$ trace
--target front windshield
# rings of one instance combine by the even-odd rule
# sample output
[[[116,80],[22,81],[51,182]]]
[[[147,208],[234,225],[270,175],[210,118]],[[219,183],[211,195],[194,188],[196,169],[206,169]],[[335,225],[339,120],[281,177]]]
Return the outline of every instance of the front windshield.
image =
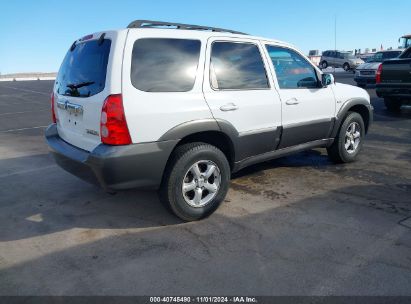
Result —
[[[368,63],[371,62],[376,62],[374,58],[376,56],[374,55],[372,56],[371,56],[367,58],[364,59],[364,62]]]

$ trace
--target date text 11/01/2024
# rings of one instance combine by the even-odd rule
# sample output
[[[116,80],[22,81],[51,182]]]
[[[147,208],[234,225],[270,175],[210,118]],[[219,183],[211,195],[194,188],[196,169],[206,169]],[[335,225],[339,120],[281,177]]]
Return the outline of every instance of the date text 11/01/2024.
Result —
[[[259,303],[255,297],[245,297],[241,296],[227,297],[215,297],[211,296],[209,297],[205,296],[197,297],[177,297],[150,297],[150,303]]]

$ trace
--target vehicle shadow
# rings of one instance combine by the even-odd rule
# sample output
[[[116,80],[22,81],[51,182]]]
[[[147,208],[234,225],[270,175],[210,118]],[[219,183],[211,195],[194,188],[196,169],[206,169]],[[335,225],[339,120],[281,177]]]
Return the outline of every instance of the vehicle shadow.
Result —
[[[271,160],[261,163],[256,164],[245,168],[237,172],[232,175],[232,179],[236,180],[235,179],[250,175],[267,170],[275,168],[286,167],[305,167],[326,168],[330,166],[334,165],[329,159],[325,150],[325,149],[318,148],[316,149],[304,151],[294,154],[276,159]]]
[[[151,225],[154,229],[136,229],[103,238],[92,238],[96,228],[118,227],[116,223],[111,226],[101,222],[100,216],[108,220],[107,214],[98,211],[98,206],[94,207],[94,215],[85,215],[84,220],[64,226],[63,236],[50,235],[48,248],[33,247],[31,241],[20,242],[18,247],[10,243],[14,250],[21,250],[13,262],[8,263],[9,256],[4,255],[1,275],[0,294],[17,295],[138,295],[163,293],[169,295],[227,294],[292,295],[338,295],[342,294],[361,295],[380,295],[393,294],[410,295],[409,283],[411,276],[409,265],[410,230],[397,224],[402,219],[411,215],[411,211],[395,210],[397,203],[393,198],[400,198],[403,191],[390,189],[383,185],[342,188],[275,207],[269,207],[258,212],[237,216],[229,214],[229,209],[220,210],[209,218],[198,222],[167,226]],[[138,218],[132,226],[130,217],[136,215],[134,209],[147,214],[158,211],[155,204],[137,206],[119,203],[123,213],[109,220],[128,223],[129,228],[141,228]],[[77,232],[68,229],[81,226],[90,228],[89,236],[78,243],[71,240]],[[77,210],[69,209],[67,214],[76,217]],[[109,207],[116,213],[113,202]],[[386,201],[392,202],[393,206],[385,205]],[[52,221],[48,216],[45,221]]]
[[[98,187],[87,183],[67,173],[56,165],[48,153],[30,156],[0,160],[0,172],[8,172],[0,176],[0,220],[1,224],[0,235],[0,241],[10,241],[46,235],[75,228],[102,229],[134,229],[177,225],[183,222],[171,214],[159,200],[156,191],[147,191],[131,190],[119,192],[113,195],[106,193]],[[248,167],[233,175],[233,180],[262,171],[282,167],[312,167],[323,168],[333,165],[322,151],[322,149],[306,151],[293,155]]]
[[[402,106],[399,112],[391,112],[387,110],[384,104],[384,102],[382,98],[372,98],[371,102],[374,107],[374,121],[376,122],[393,121],[398,121],[411,119],[411,107],[409,106]]]
[[[44,235],[75,228],[110,229],[145,228],[181,224],[180,220],[168,212],[158,199],[156,192],[131,190],[119,192],[114,195],[106,193],[98,187],[89,184],[67,173],[57,166],[47,154],[10,159],[0,160],[0,188],[0,241],[10,241]]]

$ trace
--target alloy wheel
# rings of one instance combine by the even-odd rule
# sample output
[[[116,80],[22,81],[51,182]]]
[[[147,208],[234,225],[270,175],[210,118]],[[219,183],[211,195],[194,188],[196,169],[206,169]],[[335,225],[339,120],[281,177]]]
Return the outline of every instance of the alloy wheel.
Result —
[[[357,122],[354,122],[350,123],[346,131],[345,140],[345,145],[344,145],[347,152],[351,154],[355,152],[356,152],[361,140],[361,130],[360,126]]]
[[[217,194],[221,183],[221,177],[220,170],[216,164],[209,160],[201,160],[193,164],[185,174],[182,184],[182,191],[184,199],[190,206],[198,208],[199,207],[203,207],[209,203]]]

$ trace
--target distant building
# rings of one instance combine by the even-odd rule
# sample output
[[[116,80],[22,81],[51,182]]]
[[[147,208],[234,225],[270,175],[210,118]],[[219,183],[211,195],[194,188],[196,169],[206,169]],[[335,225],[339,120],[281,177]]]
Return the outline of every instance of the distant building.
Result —
[[[308,57],[312,63],[316,65],[317,66],[319,66],[321,58],[321,56],[319,50],[310,50],[308,56]]]

